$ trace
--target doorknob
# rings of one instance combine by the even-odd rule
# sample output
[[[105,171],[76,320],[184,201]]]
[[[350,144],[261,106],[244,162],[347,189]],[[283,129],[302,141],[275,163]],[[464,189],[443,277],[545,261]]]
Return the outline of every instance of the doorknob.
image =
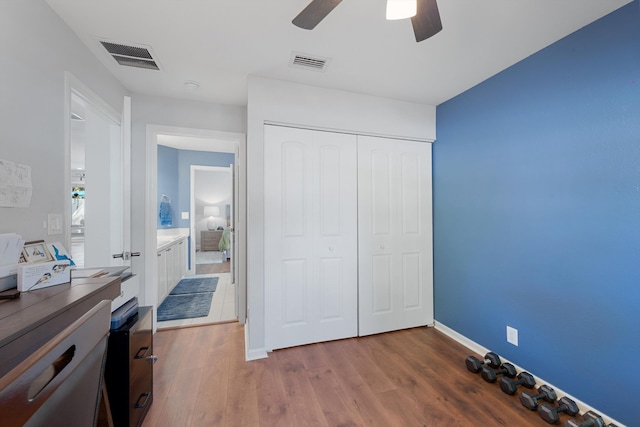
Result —
[[[128,252],[126,251],[119,254],[112,254],[112,258],[121,258],[124,260],[128,260],[132,257],[137,257],[141,256],[141,253],[139,252]]]

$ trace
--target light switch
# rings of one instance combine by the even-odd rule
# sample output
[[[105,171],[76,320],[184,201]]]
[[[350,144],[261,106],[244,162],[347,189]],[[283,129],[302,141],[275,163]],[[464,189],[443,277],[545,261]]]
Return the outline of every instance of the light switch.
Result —
[[[189,219],[189,212],[181,212],[181,218],[187,220],[185,219]]]
[[[47,225],[48,223],[48,235],[55,235],[62,234],[62,215],[58,214],[48,214]]]

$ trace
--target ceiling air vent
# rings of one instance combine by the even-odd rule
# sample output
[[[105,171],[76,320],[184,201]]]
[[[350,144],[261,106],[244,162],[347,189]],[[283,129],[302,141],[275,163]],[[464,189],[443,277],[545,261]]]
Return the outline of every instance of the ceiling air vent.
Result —
[[[146,69],[159,70],[157,62],[155,61],[150,52],[146,47],[128,45],[105,41],[99,41],[102,45],[120,65]]]
[[[293,52],[291,57],[290,66],[298,68],[303,68],[308,70],[319,71],[324,71],[328,65],[331,59],[306,54]]]

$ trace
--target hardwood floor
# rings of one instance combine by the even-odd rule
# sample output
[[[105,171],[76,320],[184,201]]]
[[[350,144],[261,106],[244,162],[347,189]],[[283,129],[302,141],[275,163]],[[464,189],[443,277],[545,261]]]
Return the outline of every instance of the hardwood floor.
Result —
[[[159,357],[154,369],[154,400],[142,427],[259,426],[379,426],[383,427],[406,426],[542,426],[547,424],[536,414],[523,407],[517,397],[504,394],[497,385],[484,382],[480,376],[467,371],[464,362],[469,350],[432,328],[418,328],[366,337],[349,339],[274,351],[266,359],[244,362],[244,328],[236,323],[157,332],[154,339],[154,353]]]
[[[196,264],[196,274],[209,274],[230,273],[230,261],[226,261],[221,263],[205,264]]]

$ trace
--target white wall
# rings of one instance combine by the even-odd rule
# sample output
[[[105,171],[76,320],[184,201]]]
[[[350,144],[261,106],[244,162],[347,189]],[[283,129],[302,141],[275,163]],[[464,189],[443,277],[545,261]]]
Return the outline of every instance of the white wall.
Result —
[[[250,77],[248,86],[247,133],[247,201],[248,215],[247,258],[248,313],[247,358],[261,358],[268,349],[265,333],[264,286],[263,276],[264,268],[264,151],[263,128],[265,122],[312,128],[424,141],[435,141],[435,106],[416,104],[337,90],[331,90],[257,77]]]
[[[50,8],[42,0],[1,0],[0,8],[0,158],[32,166],[33,195],[30,208],[0,208],[0,233],[15,232],[22,234],[27,240],[44,239],[52,241],[65,239],[65,235],[47,236],[43,225],[48,213],[64,214],[68,190],[65,185],[65,177],[69,173],[65,137],[65,71],[69,72],[107,102],[117,113],[122,111],[122,100],[126,91],[99,62],[88,49]],[[65,224],[71,220],[64,217]]]
[[[133,268],[141,275],[142,284],[147,280],[156,281],[156,274],[150,266],[153,261],[147,258],[147,252],[156,259],[154,249],[145,245],[148,234],[156,235],[156,223],[148,224],[145,215],[145,208],[148,197],[156,198],[156,188],[151,188],[147,179],[149,166],[148,157],[157,163],[157,151],[147,152],[146,143],[146,135],[147,125],[151,125],[241,133],[246,133],[246,108],[242,107],[185,100],[178,100],[135,93],[132,98],[132,196],[132,251],[142,251],[141,257],[132,259]],[[145,291],[141,291],[142,302],[146,301]],[[150,202],[155,211],[156,203]],[[154,171],[150,176],[156,176]]]

